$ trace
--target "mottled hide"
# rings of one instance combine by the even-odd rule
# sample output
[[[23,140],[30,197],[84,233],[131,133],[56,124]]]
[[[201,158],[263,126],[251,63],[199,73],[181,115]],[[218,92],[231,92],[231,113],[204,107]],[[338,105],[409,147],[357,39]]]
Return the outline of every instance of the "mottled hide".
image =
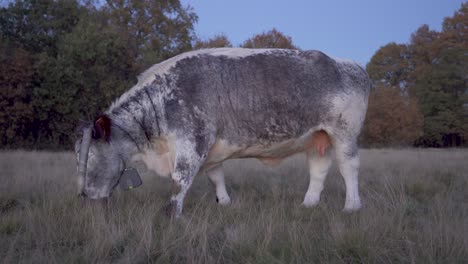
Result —
[[[112,122],[108,140],[92,139],[90,150],[90,159],[87,169],[89,175],[102,170],[96,167],[94,159],[107,159],[111,156],[118,160],[111,165],[125,167],[128,162],[136,159],[143,160],[149,168],[165,176],[170,176],[178,187],[171,200],[172,210],[177,217],[181,214],[183,200],[197,172],[205,172],[216,186],[217,200],[223,204],[228,204],[230,199],[226,191],[222,169],[222,161],[233,158],[257,158],[267,164],[277,164],[284,158],[300,152],[307,152],[310,168],[310,184],[303,203],[304,206],[313,206],[318,202],[323,183],[331,162],[331,145],[334,149],[346,186],[346,197],[345,210],[357,210],[360,206],[357,179],[359,161],[356,141],[360,132],[367,108],[367,101],[370,84],[367,74],[360,66],[350,61],[334,59],[318,51],[303,51],[272,49],[258,49],[222,48],[195,51],[184,53],[154,66],[141,75],[137,84],[114,103],[104,115]],[[95,180],[85,176],[83,192],[92,198],[108,197],[114,186],[101,186],[100,191],[88,191],[92,188],[100,189]],[[118,182],[119,175],[114,175],[115,180],[108,182]]]

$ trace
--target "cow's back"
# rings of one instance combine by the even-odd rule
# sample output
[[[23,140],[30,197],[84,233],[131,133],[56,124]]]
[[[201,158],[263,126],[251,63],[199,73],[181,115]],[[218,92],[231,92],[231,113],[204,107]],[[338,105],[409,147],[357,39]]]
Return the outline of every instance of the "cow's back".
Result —
[[[312,127],[331,119],[332,99],[337,94],[346,94],[353,88],[351,83],[354,79],[367,78],[364,72],[358,66],[355,70],[359,76],[349,72],[348,65],[344,67],[345,63],[339,62],[318,51],[272,50],[243,57],[233,57],[216,54],[204,53],[179,60],[166,76],[174,82],[174,92],[178,101],[185,105],[185,109],[197,110],[200,119],[208,120],[214,123],[219,134],[225,138],[244,143],[263,141],[279,141],[300,136]],[[181,117],[174,116],[178,121]]]

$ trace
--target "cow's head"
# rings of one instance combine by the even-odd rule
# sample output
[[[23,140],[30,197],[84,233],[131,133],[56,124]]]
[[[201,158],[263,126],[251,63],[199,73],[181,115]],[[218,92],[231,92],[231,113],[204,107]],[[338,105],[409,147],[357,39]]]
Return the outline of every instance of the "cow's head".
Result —
[[[123,162],[118,153],[116,143],[111,141],[111,119],[105,115],[101,115],[92,123],[84,124],[80,129],[82,136],[75,142],[75,151],[77,156],[78,166],[78,190],[79,194],[92,199],[96,199],[109,197],[112,191],[119,181],[123,167]]]

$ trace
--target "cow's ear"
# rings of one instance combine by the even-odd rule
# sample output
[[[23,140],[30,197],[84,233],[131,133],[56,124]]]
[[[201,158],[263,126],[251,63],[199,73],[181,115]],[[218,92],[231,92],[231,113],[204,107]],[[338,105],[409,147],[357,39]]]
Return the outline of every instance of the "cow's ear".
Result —
[[[94,122],[94,126],[92,136],[95,139],[102,139],[108,142],[111,134],[111,120],[108,116],[104,115],[100,115],[102,116],[97,117]]]

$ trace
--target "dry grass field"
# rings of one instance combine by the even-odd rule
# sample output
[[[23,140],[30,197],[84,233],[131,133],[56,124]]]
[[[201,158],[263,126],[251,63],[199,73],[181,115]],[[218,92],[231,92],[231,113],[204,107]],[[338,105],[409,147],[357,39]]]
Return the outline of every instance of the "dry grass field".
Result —
[[[468,150],[361,150],[360,186],[363,209],[356,213],[348,214],[341,212],[344,201],[344,183],[335,166],[328,175],[320,204],[317,208],[306,209],[299,206],[309,184],[305,158],[301,156],[293,157],[277,167],[267,167],[255,160],[236,160],[225,163],[226,179],[233,203],[228,208],[216,205],[214,189],[205,175],[199,175],[187,197],[183,219],[171,220],[164,214],[164,207],[170,196],[170,182],[147,172],[144,166],[137,164],[145,184],[137,189],[125,192],[116,191],[107,206],[94,202],[84,202],[75,196],[75,162],[72,154],[16,151],[0,153],[0,262],[5,263],[468,263]]]

